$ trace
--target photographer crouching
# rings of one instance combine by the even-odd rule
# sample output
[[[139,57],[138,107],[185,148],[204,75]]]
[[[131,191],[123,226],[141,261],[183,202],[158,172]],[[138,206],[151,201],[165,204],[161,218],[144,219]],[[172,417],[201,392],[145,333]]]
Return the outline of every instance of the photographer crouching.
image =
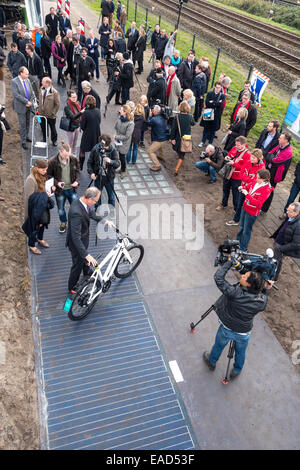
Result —
[[[101,191],[105,186],[108,197],[108,204],[115,207],[115,198],[114,185],[115,171],[120,165],[120,161],[118,155],[118,153],[115,148],[111,143],[111,137],[107,134],[102,134],[99,138],[99,143],[95,145],[90,153],[87,165],[87,172],[90,174],[95,186]],[[95,206],[95,210],[101,203],[101,196]]]
[[[216,335],[215,343],[212,348],[210,354],[206,350],[203,354],[203,358],[209,369],[213,371],[220,356],[226,345],[231,341],[235,341],[235,359],[233,368],[230,373],[230,379],[232,380],[240,374],[244,365],[246,352],[253,324],[254,316],[266,308],[267,300],[267,290],[272,288],[274,281],[269,280],[265,281],[259,272],[253,271],[248,271],[241,276],[239,283],[233,285],[225,280],[226,275],[234,264],[230,255],[227,261],[216,271],[214,278],[217,286],[223,294],[214,304],[214,308],[219,318],[220,325]]]
[[[197,168],[204,172],[209,177],[208,183],[216,183],[216,175],[218,171],[222,168],[224,161],[224,156],[221,148],[213,146],[214,145],[210,144],[206,147],[205,152],[201,153],[200,157],[200,161],[195,163],[196,168]]]

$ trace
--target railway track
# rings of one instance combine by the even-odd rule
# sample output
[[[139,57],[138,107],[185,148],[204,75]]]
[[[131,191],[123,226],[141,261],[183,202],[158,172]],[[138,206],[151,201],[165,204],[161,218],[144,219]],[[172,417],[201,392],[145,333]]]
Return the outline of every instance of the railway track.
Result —
[[[222,23],[223,22],[218,21],[188,7],[184,6],[182,9],[181,16],[187,20],[193,22],[199,26],[208,29],[219,37],[223,37],[228,40],[234,41],[236,45],[253,52],[258,56],[263,56],[274,63],[292,73],[298,75],[300,74],[300,58],[293,55],[267,43],[263,41]],[[156,3],[161,6],[178,15],[178,3],[172,0],[165,1],[161,0],[156,0]]]
[[[209,11],[220,13],[224,17],[232,20],[234,19],[238,20],[239,24],[249,27],[254,27],[258,31],[265,35],[270,33],[272,36],[281,42],[284,36],[284,42],[288,44],[297,49],[300,49],[300,35],[281,29],[275,26],[264,23],[260,21],[236,12],[232,11],[220,6],[211,3],[204,0],[200,0],[196,1],[190,0],[188,5],[195,5],[195,12],[199,10],[196,7],[202,7]]]

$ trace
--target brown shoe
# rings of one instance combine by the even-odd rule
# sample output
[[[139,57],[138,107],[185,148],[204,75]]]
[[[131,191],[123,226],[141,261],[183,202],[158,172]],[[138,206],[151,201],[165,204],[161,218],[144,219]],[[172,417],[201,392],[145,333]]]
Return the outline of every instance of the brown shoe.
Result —
[[[154,167],[150,168],[150,171],[157,172],[161,170],[161,166],[152,166]]]
[[[38,248],[34,247],[29,247],[30,251],[35,254],[37,255],[41,255],[42,253]]]
[[[216,210],[219,211],[223,210],[225,207],[220,204],[220,205],[217,206]]]
[[[51,246],[44,240],[38,240],[38,244],[44,247],[44,248],[48,248]]]

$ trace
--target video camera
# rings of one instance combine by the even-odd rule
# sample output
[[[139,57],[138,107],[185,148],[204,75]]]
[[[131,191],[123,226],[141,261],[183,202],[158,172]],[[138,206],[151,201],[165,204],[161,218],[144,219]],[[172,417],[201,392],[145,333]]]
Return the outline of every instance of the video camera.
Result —
[[[266,255],[261,255],[245,252],[240,249],[240,245],[238,240],[231,240],[227,238],[220,246],[219,244],[217,255],[215,261],[215,266],[222,265],[227,261],[230,255],[233,264],[233,268],[243,274],[249,271],[254,271],[260,273],[263,279],[268,280],[274,280],[277,269],[277,260],[275,260],[273,251],[270,247],[266,251]]]
[[[160,99],[156,99],[154,103],[151,108],[152,109],[153,109],[155,105],[159,105],[161,109],[161,113],[160,114],[167,119],[169,119],[172,114],[172,108],[171,108],[166,105],[162,104]]]

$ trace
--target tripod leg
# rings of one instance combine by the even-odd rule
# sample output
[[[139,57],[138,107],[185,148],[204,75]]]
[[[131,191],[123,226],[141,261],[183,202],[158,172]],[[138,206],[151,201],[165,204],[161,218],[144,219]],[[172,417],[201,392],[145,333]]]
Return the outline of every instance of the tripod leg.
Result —
[[[214,305],[213,305],[203,314],[198,322],[194,324],[193,322],[190,323],[191,333],[194,333],[195,329],[195,328],[200,322],[205,319],[207,315],[208,316],[210,312],[214,309]]]
[[[225,378],[222,381],[223,384],[226,385],[229,383],[228,375],[229,373],[230,364],[231,360],[233,357],[235,349],[235,341],[233,340],[231,340],[230,343],[227,358],[228,356],[228,361]]]

